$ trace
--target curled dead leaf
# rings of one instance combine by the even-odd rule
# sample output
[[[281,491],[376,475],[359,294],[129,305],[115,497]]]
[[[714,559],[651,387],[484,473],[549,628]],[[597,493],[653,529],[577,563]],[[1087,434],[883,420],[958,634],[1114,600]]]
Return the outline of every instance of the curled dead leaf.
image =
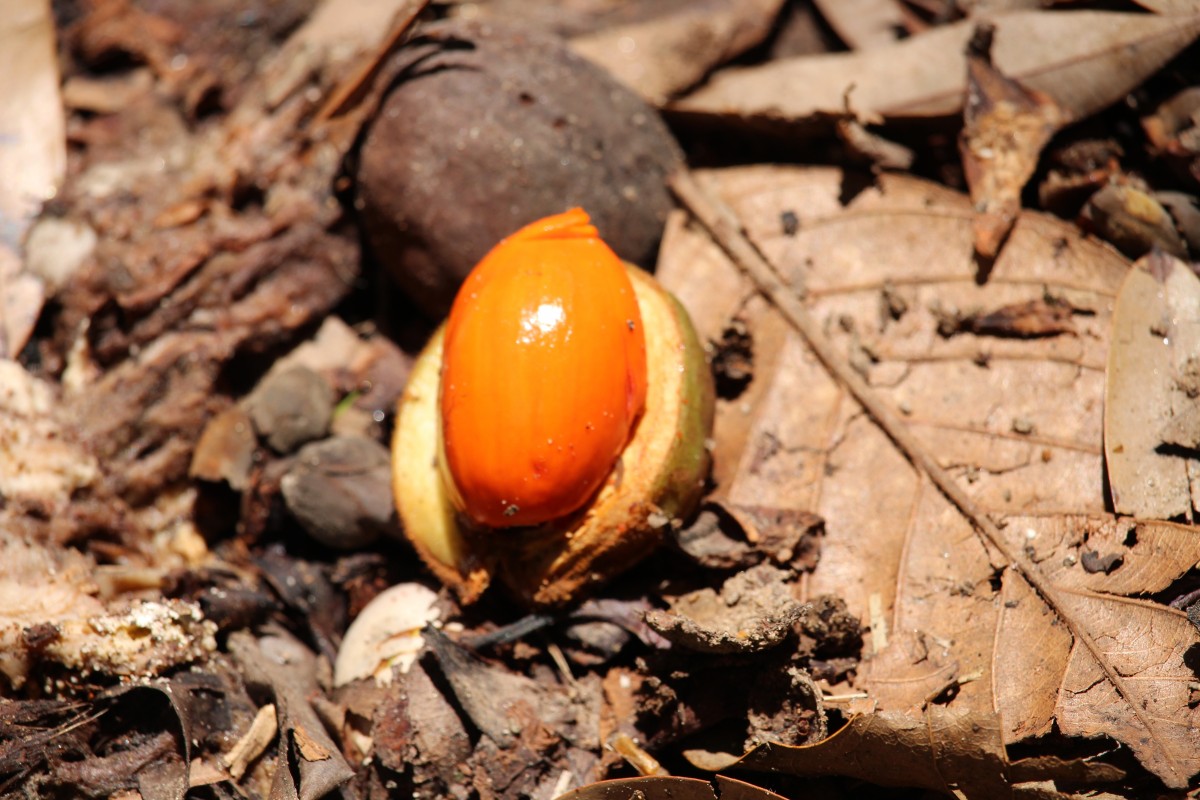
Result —
[[[1021,192],[1036,169],[1041,151],[1064,121],[1064,115],[1052,98],[1040,92],[1031,91],[1002,73],[992,63],[991,52],[995,28],[991,23],[980,23],[972,37],[967,54],[967,92],[964,110],[964,127],[959,140],[964,172],[978,216],[975,223],[975,250],[984,260],[993,260],[1010,231],[1020,207]]]

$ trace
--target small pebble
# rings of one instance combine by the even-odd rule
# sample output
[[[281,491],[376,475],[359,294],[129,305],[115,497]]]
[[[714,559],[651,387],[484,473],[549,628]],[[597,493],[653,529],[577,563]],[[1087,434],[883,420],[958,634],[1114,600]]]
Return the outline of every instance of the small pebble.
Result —
[[[361,437],[338,436],[313,443],[302,448],[290,470],[281,480],[281,490],[288,510],[310,536],[328,546],[342,550],[361,548],[376,540],[381,533],[398,534],[391,484],[390,455],[388,449],[374,440]]]
[[[248,399],[249,411],[257,431],[275,451],[284,454],[289,453],[305,443],[321,437],[328,432],[334,405],[332,388],[321,376],[309,368],[297,366],[277,373],[268,374]]]

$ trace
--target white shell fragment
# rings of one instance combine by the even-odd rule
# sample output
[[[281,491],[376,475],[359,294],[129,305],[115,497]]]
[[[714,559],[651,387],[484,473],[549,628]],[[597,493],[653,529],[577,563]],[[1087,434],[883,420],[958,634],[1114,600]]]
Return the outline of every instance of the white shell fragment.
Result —
[[[371,601],[348,628],[337,656],[334,668],[334,686],[341,686],[372,675],[381,687],[390,684],[393,666],[405,673],[415,661],[424,645],[420,631],[427,624],[440,621],[440,614],[435,605],[437,594],[419,583],[403,583],[389,588]]]

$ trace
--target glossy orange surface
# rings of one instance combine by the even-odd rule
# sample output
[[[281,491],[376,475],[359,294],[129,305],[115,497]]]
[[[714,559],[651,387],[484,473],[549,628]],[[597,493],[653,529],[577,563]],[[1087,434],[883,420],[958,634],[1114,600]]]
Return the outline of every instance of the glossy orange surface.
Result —
[[[642,321],[634,291],[622,262],[600,238],[584,210],[576,209],[535,222],[503,240],[475,267],[458,293],[447,323],[440,390],[444,464],[457,506],[476,522],[493,527],[536,525],[582,508],[603,483],[628,440],[644,404],[646,392],[646,352]]]

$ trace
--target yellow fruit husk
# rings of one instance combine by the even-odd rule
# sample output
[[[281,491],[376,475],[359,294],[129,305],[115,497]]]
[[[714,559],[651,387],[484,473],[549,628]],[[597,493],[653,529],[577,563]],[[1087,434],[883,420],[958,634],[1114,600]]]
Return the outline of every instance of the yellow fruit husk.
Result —
[[[393,444],[393,485],[397,508],[406,535],[431,570],[467,603],[474,601],[494,579],[504,584],[516,597],[533,606],[568,604],[588,589],[636,563],[659,544],[668,526],[681,524],[699,502],[710,463],[706,443],[712,427],[714,396],[712,377],[701,346],[685,309],[647,273],[628,265],[647,335],[648,390],[644,412],[618,466],[593,500],[581,512],[535,527],[496,531],[471,525],[455,510],[437,465],[439,421],[438,386],[442,353],[442,329],[438,330],[418,357],[399,405]]]

